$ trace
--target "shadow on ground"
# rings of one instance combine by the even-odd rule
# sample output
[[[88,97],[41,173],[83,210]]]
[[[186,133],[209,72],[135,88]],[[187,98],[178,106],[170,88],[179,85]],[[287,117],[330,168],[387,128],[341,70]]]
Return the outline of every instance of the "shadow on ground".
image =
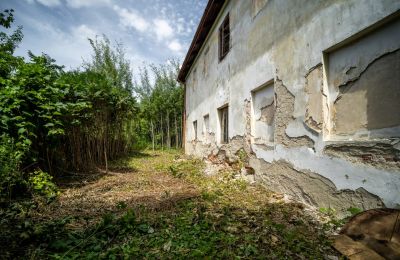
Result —
[[[286,203],[282,201],[282,196],[271,193],[258,186],[250,186],[242,181],[232,178],[234,173],[226,172],[210,177],[204,177],[202,161],[196,160],[185,160],[177,152],[163,151],[143,153],[111,163],[107,174],[101,171],[97,177],[89,181],[84,185],[74,185],[64,188],[59,198],[51,204],[39,203],[30,210],[23,212],[24,207],[14,216],[3,219],[1,223],[0,248],[6,258],[20,258],[41,259],[45,258],[102,259],[117,259],[130,258],[134,259],[219,258],[231,259],[240,257],[244,259],[261,258],[279,259],[284,258],[309,259],[322,259],[326,256],[334,256],[338,255],[331,247],[323,226],[311,216],[305,213],[303,205],[296,203]]]

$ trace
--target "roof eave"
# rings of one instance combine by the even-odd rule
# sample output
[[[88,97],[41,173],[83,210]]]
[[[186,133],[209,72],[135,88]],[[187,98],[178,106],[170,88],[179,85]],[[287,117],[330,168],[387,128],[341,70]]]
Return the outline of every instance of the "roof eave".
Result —
[[[197,56],[199,51],[204,43],[215,21],[225,2],[225,0],[209,0],[202,17],[198,26],[195,34],[185,58],[180,70],[178,74],[177,80],[182,83],[185,83],[187,75],[195,60]]]

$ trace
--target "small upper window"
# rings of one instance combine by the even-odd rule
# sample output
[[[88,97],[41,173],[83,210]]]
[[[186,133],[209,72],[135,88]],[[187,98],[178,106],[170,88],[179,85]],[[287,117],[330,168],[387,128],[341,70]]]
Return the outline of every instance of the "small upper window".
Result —
[[[230,29],[229,14],[227,14],[227,15],[219,29],[219,59],[220,61],[226,56],[229,51],[230,45]]]
[[[208,57],[209,47],[208,45],[204,52],[203,63],[203,76],[207,76],[208,74]]]
[[[197,68],[194,68],[193,71],[192,81],[193,83],[193,87],[195,87],[197,82]]]

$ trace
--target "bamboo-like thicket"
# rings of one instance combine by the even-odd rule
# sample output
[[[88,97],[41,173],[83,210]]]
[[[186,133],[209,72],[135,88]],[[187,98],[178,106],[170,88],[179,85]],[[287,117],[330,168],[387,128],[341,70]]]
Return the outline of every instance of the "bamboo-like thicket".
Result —
[[[132,79],[132,71],[121,44],[117,43],[113,45],[105,36],[89,40],[93,50],[92,58],[83,62],[81,67],[74,71],[66,71],[46,54],[36,55],[29,53],[29,60],[14,55],[14,51],[22,39],[22,27],[9,34],[0,31],[0,195],[6,193],[11,194],[13,187],[25,181],[30,172],[40,169],[54,176],[72,171],[83,171],[102,164],[107,168],[109,161],[125,155],[133,149],[150,145],[153,149],[168,147],[180,147],[182,143],[182,118],[183,102],[182,89],[176,81],[179,64],[174,60],[165,65],[142,67],[138,83]],[[9,30],[14,19],[12,11],[0,13],[0,27]]]
[[[140,102],[140,108],[139,115],[142,120],[138,127],[140,128],[138,133],[145,133],[141,135],[144,140],[151,143],[152,148],[178,148],[182,147],[182,130],[183,100],[183,89],[176,80],[179,69],[179,63],[175,60],[170,60],[165,64],[156,66],[152,65],[141,68],[140,75],[140,81],[135,84],[134,90],[138,94]]]
[[[25,171],[39,168],[48,172],[53,175],[71,170],[84,170],[100,164],[107,166],[108,161],[128,153],[135,139],[133,124],[138,108],[132,92],[133,88],[132,72],[121,45],[117,43],[114,47],[106,37],[89,40],[93,50],[93,54],[90,60],[84,62],[79,70],[67,72],[60,66],[56,65],[54,60],[44,54],[37,56],[29,52],[29,61],[14,55],[14,50],[22,39],[22,32],[20,28],[9,36],[5,33],[0,34],[0,132],[2,143],[11,143],[19,153],[20,168]],[[4,28],[9,28],[13,20],[12,12],[8,11],[0,16],[0,21]]]
[[[78,124],[73,124],[69,125],[64,148],[66,157],[72,166],[76,169],[84,169],[90,166],[102,164],[107,166],[108,161],[126,154],[132,149],[136,136],[133,127],[134,121],[136,117],[137,105],[132,93],[133,87],[131,70],[129,64],[125,58],[122,46],[119,43],[113,50],[107,38],[90,40],[94,53],[91,61],[85,62],[83,66],[84,72],[79,71],[71,73],[65,74],[65,80],[77,86],[81,86],[86,92],[85,96],[86,102],[90,102],[90,107],[88,115],[84,120],[79,120]]]

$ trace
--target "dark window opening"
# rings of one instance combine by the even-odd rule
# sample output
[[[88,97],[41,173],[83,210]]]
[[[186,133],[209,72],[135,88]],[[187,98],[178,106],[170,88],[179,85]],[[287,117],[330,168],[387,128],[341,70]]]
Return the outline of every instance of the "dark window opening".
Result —
[[[228,106],[221,108],[219,112],[220,116],[221,134],[221,143],[228,143],[229,141],[229,137],[228,126],[229,126],[228,122],[229,118],[228,113]]]
[[[203,121],[204,119],[204,125],[203,132],[206,136],[209,132],[209,116],[208,114],[204,116]]]
[[[220,61],[226,56],[229,51],[230,43],[230,32],[229,17],[229,13],[224,20],[222,24],[219,29],[219,59]]]
[[[194,135],[194,139],[197,140],[197,120],[195,121],[193,121]]]

